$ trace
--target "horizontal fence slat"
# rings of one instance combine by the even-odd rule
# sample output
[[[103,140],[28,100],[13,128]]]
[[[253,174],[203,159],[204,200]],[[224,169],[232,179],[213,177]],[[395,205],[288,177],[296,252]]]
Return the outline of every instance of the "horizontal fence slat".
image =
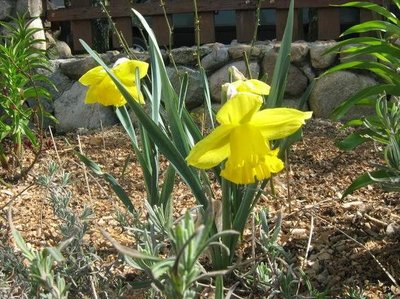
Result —
[[[55,10],[48,10],[47,17],[49,21],[66,21],[97,18],[104,17],[105,13],[100,8],[96,7],[75,8],[63,8]],[[257,6],[256,1],[230,0],[220,0],[216,1],[202,1],[198,3],[198,12],[212,12],[220,10],[255,10]],[[162,9],[158,2],[139,3],[131,5],[114,5],[109,8],[110,14],[114,17],[119,17],[130,16],[132,6],[142,14],[147,16],[162,15],[163,13]],[[299,0],[295,2],[295,8],[323,8],[348,2],[348,0]],[[192,1],[166,1],[165,9],[168,14],[177,13],[188,13],[193,12],[193,5]],[[289,0],[278,0],[274,2],[266,1],[261,2],[261,8],[286,9],[289,7]],[[370,2],[381,3],[384,0],[373,0]]]
[[[164,12],[172,19],[172,14],[193,13],[193,0],[164,0],[165,5],[161,6],[159,0],[150,0],[145,3],[130,4],[130,0],[110,0],[109,13],[123,31],[129,47],[133,41],[131,23],[132,12],[131,8],[138,10],[141,14],[150,18],[153,29],[160,44],[165,46],[170,43],[168,28],[165,20]],[[200,43],[206,43],[215,42],[216,36],[214,14],[219,11],[232,10],[236,11],[236,38],[240,42],[249,42],[253,38],[255,25],[255,11],[257,7],[258,0],[197,0],[197,6],[200,19]],[[293,35],[293,40],[304,39],[304,28],[301,14],[304,8],[316,8],[318,21],[309,25],[308,34],[310,36],[310,28],[315,25],[314,36],[318,39],[335,39],[339,37],[340,31],[340,20],[339,9],[332,6],[346,3],[350,0],[295,0],[295,15]],[[71,7],[54,10],[47,10],[45,14],[47,20],[51,22],[59,22],[66,21],[71,22],[72,41],[74,50],[78,51],[83,50],[78,40],[82,38],[92,45],[92,35],[91,20],[106,17],[106,13],[99,7],[92,7],[92,0],[71,0]],[[286,23],[290,0],[277,0],[273,1],[261,1],[260,8],[272,9],[276,11],[276,36],[278,40],[282,38]],[[360,10],[360,21],[370,17],[366,11]],[[370,0],[370,2],[382,4],[385,0]],[[119,44],[113,35],[113,43],[114,47]]]

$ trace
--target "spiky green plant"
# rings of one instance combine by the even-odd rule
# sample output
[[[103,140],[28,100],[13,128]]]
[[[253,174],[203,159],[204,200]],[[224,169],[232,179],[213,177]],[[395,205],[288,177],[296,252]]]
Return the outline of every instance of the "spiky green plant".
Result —
[[[0,160],[2,167],[11,170],[19,169],[19,175],[26,174],[36,161],[36,159],[27,167],[24,168],[21,161],[24,153],[24,145],[33,148],[37,154],[40,150],[40,133],[43,117],[52,117],[43,111],[41,103],[41,99],[51,99],[50,93],[42,84],[53,85],[47,77],[39,72],[40,70],[47,69],[49,64],[45,51],[40,49],[39,44],[44,41],[35,39],[35,33],[41,29],[35,28],[31,28],[30,22],[21,16],[8,23],[4,22],[0,22],[0,26],[4,28],[5,35],[0,36],[0,109],[1,113],[0,118]],[[36,129],[31,125],[36,123]]]

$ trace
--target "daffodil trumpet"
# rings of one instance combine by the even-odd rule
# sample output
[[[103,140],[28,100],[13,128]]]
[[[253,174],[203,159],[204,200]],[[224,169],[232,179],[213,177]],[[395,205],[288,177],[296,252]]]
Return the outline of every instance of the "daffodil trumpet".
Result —
[[[206,137],[194,146],[187,157],[188,164],[200,169],[209,169],[225,161],[221,174],[225,179],[237,184],[251,184],[271,177],[272,173],[279,173],[284,167],[284,163],[278,158],[279,148],[271,150],[270,141],[284,138],[294,133],[312,116],[312,112],[304,112],[289,108],[277,108],[260,110],[263,103],[262,97],[256,93],[244,92],[239,90],[223,105],[217,114],[216,119],[220,125]]]

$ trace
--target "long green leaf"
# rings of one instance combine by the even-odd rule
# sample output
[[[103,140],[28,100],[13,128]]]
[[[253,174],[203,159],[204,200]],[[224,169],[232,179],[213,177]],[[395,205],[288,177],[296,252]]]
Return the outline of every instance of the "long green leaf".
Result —
[[[97,175],[103,178],[109,183],[111,187],[118,197],[132,214],[136,211],[130,199],[124,190],[118,183],[114,177],[107,173],[104,173],[98,165],[98,164],[93,161],[85,156],[77,152],[78,153],[75,153],[84,164],[92,171]]]
[[[181,116],[182,114],[183,109],[185,106],[185,104],[187,93],[189,81],[188,78],[188,74],[185,72],[181,83],[179,95],[178,106],[179,115]]]
[[[208,117],[211,123],[211,128],[214,128],[214,117],[212,109],[210,92],[208,82],[207,75],[205,69],[202,67],[200,67],[200,71],[203,85],[203,91],[205,100],[205,104],[207,109],[208,115]]]
[[[340,52],[340,49],[346,46],[350,45],[354,46],[355,45],[367,46],[372,45],[379,45],[386,44],[387,42],[378,38],[372,37],[354,37],[356,38],[351,38],[335,43],[335,45],[331,47],[323,53],[326,54],[331,53],[337,51],[335,52]]]
[[[389,175],[388,171],[384,170],[379,170],[375,171],[369,172],[363,174],[353,181],[351,185],[346,189],[342,196],[342,199],[346,197],[348,195],[361,188],[375,183],[374,179],[372,178],[385,178]]]
[[[383,43],[379,45],[370,45],[363,47],[359,45],[354,46],[346,49],[341,52],[346,55],[346,59],[352,57],[363,55],[370,55],[376,57],[382,61],[398,63],[400,55],[400,51],[399,47],[396,47],[389,43]]]
[[[184,158],[176,146],[171,141],[169,138],[146,113],[141,106],[129,93],[101,59],[82,39],[81,42],[86,51],[103,67],[116,85],[129,104],[132,110],[148,133],[150,137],[164,155],[174,166],[185,182],[189,185],[192,190],[194,195],[200,204],[205,208],[208,206],[208,200],[202,189],[202,187],[199,179],[194,172],[187,164]]]
[[[361,101],[369,97],[378,98],[378,95],[383,93],[389,91],[390,94],[400,94],[400,89],[396,85],[388,84],[380,84],[365,88],[353,95],[349,98],[343,102],[337,107],[334,110],[331,115],[332,120],[338,120],[342,118],[352,107]]]
[[[175,175],[176,173],[174,168],[170,165],[169,165],[166,172],[164,179],[163,185],[160,196],[160,201],[158,206],[162,206],[160,205],[166,206],[167,203],[170,199],[170,197],[172,193],[175,181]]]
[[[372,61],[352,61],[344,63],[335,66],[331,68],[323,74],[329,74],[337,71],[351,69],[357,69],[368,70],[374,73],[382,78],[387,82],[400,82],[400,75],[396,73],[396,71],[385,65],[381,63]]]
[[[358,1],[353,1],[355,2],[350,2],[337,6],[344,7],[355,7],[363,9],[367,9],[375,12],[387,19],[391,21],[393,23],[398,25],[399,21],[395,15],[384,7],[375,3]]]
[[[271,91],[268,96],[266,104],[266,108],[271,108],[280,107],[283,100],[285,90],[287,83],[287,79],[288,71],[290,64],[290,59],[289,59],[291,47],[293,32],[294,6],[294,2],[295,1],[291,0],[289,8],[288,16],[286,26],[274,70],[271,85]]]
[[[355,25],[351,27],[341,34],[341,37],[352,34],[361,33],[372,31],[378,31],[387,33],[395,35],[400,35],[400,29],[398,26],[388,22],[384,21],[372,20],[374,21],[370,21],[364,22],[358,25]]]
[[[161,91],[161,96],[163,100],[168,117],[169,125],[174,143],[176,147],[183,156],[187,156],[190,147],[178,110],[178,104],[179,100],[177,94],[172,86],[167,73],[160,50],[159,49],[155,35],[145,19],[139,12],[134,9],[131,9],[141,23],[148,34],[149,42],[149,52],[151,58],[152,76],[155,71],[156,75],[152,84],[161,85],[156,89]]]
[[[363,137],[363,133],[357,132],[358,133],[353,133],[347,136],[342,140],[336,143],[336,145],[339,149],[343,150],[348,151],[355,149],[355,148],[363,143],[368,140],[367,138]]]

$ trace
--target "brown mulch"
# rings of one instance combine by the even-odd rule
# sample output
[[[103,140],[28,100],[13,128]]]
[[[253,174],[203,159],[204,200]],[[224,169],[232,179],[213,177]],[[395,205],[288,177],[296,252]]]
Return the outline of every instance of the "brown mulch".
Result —
[[[346,187],[361,173],[374,169],[374,165],[381,163],[381,148],[371,142],[363,145],[351,152],[339,151],[334,144],[336,139],[345,136],[339,125],[324,120],[311,120],[305,127],[303,141],[294,145],[290,151],[287,172],[282,173],[275,183],[278,194],[265,196],[260,199],[259,206],[268,208],[272,220],[281,212],[283,219],[280,241],[283,247],[291,253],[298,265],[302,265],[315,287],[320,290],[328,289],[331,298],[342,298],[349,287],[361,289],[368,298],[384,298],[384,294],[400,295],[400,290],[393,281],[400,283],[400,233],[389,234],[386,229],[400,224],[400,195],[395,193],[385,193],[376,186],[365,187],[341,201],[341,196]],[[60,240],[58,222],[46,198],[45,190],[36,184],[38,176],[45,173],[50,161],[59,162],[64,170],[72,174],[73,209],[80,210],[86,205],[91,206],[94,212],[92,229],[85,240],[101,251],[116,253],[98,230],[99,226],[108,230],[116,239],[127,245],[132,244],[132,239],[124,234],[115,216],[115,210],[124,208],[107,184],[88,173],[73,153],[79,150],[77,134],[69,134],[56,137],[57,154],[49,141],[40,160],[26,178],[11,186],[0,186],[0,207],[2,207],[0,222],[2,240],[8,232],[6,203],[13,199],[12,208],[14,224],[28,242],[36,246],[55,246]],[[117,178],[138,209],[142,209],[146,195],[141,172],[130,149],[130,142],[119,126],[104,131],[80,133],[81,148],[84,153]],[[175,216],[179,216],[196,203],[183,183],[177,182],[174,195],[174,206]],[[129,155],[130,161],[122,178],[121,174]]]

